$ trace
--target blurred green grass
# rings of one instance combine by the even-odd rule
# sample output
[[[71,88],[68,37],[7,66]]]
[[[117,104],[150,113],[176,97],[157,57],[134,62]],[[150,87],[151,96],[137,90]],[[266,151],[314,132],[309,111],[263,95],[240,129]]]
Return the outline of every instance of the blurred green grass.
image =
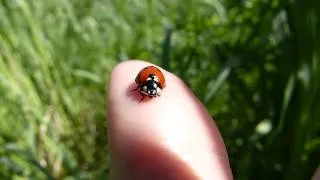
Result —
[[[183,2],[176,0],[169,1],[107,0],[72,0],[68,1],[58,0],[45,1],[35,0],[1,0],[0,8],[0,179],[105,179],[109,174],[108,161],[105,103],[108,75],[115,64],[127,59],[145,59],[157,64],[175,73],[183,79],[206,106],[216,121],[226,142],[235,179],[309,179],[320,163],[320,31],[320,1],[314,0],[306,1],[272,0],[264,1],[250,0],[242,1],[220,0],[187,0]]]

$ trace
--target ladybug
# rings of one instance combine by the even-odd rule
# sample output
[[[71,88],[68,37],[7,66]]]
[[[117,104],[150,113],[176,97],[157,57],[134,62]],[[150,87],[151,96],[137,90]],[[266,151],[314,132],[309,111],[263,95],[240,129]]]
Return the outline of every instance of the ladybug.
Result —
[[[142,101],[145,97],[146,96],[150,98],[160,96],[161,90],[166,86],[165,82],[165,78],[162,72],[157,67],[153,66],[148,66],[144,68],[137,74],[137,75],[135,79],[136,85],[137,83],[137,88],[133,90],[137,90],[139,89],[141,96],[142,94],[142,99],[139,101]]]

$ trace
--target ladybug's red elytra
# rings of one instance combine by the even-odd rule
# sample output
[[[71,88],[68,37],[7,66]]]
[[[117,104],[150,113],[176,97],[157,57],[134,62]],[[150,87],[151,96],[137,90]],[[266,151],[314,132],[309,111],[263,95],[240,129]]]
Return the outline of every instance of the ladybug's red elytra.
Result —
[[[162,72],[157,67],[153,66],[148,66],[144,68],[138,73],[138,74],[135,79],[136,84],[137,82],[137,87],[135,90],[139,89],[142,96],[141,102],[143,100],[145,96],[152,98],[155,97],[160,96],[161,92],[162,89],[166,86],[165,82],[165,78]]]

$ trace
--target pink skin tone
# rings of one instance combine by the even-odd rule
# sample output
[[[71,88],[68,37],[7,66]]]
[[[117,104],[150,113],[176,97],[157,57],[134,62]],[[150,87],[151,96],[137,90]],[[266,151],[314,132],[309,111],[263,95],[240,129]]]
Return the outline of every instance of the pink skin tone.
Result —
[[[108,132],[109,142],[111,178],[114,180],[160,180],[164,179],[169,180],[229,180],[233,179],[229,163],[227,152],[219,131],[211,117],[201,103],[177,76],[160,68],[166,79],[166,86],[162,91],[160,97],[150,99],[146,97],[142,102],[140,102],[141,96],[138,91],[132,91],[136,86],[134,80],[138,72],[143,68],[151,64],[143,61],[131,60],[122,63],[116,66],[112,72],[109,83],[108,96]]]

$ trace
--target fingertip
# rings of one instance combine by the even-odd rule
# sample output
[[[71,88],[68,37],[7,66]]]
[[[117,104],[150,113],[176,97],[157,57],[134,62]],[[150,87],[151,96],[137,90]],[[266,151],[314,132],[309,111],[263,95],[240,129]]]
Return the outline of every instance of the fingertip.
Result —
[[[132,148],[142,148],[143,153],[152,154],[152,152],[161,152],[168,151],[170,154],[171,161],[182,162],[191,167],[199,177],[220,177],[220,179],[232,179],[225,148],[219,132],[210,116],[203,106],[181,79],[159,67],[166,77],[167,86],[163,89],[161,97],[151,99],[141,103],[136,97],[140,94],[133,94],[131,90],[136,86],[135,82],[135,78],[138,72],[144,67],[152,64],[144,61],[136,60],[130,60],[118,64],[113,70],[110,77],[108,96],[108,133],[111,156],[114,160],[113,165],[120,167],[128,166],[130,160],[123,158],[134,156],[134,159],[139,159],[138,155],[132,155]],[[152,157],[145,155],[146,161],[153,161]],[[215,167],[218,167],[213,171],[211,169]],[[142,143],[144,147],[139,147]],[[166,159],[156,159],[160,161]]]
[[[186,87],[183,81],[175,75],[156,65],[149,62],[144,61],[140,60],[128,60],[123,62],[122,62],[115,66],[111,72],[108,87],[108,94],[107,99],[108,107],[117,105],[121,104],[121,106],[132,106],[136,105],[140,101],[142,97],[139,91],[133,91],[137,86],[135,82],[135,79],[140,70],[147,66],[151,65],[159,68],[164,75],[165,76],[166,84],[161,94],[164,94],[163,91],[174,92],[174,88],[183,86]],[[146,97],[145,99],[151,104],[152,104],[160,98],[155,98],[151,99]],[[166,95],[165,95],[159,99],[167,99]],[[170,84],[169,88],[166,87]]]

